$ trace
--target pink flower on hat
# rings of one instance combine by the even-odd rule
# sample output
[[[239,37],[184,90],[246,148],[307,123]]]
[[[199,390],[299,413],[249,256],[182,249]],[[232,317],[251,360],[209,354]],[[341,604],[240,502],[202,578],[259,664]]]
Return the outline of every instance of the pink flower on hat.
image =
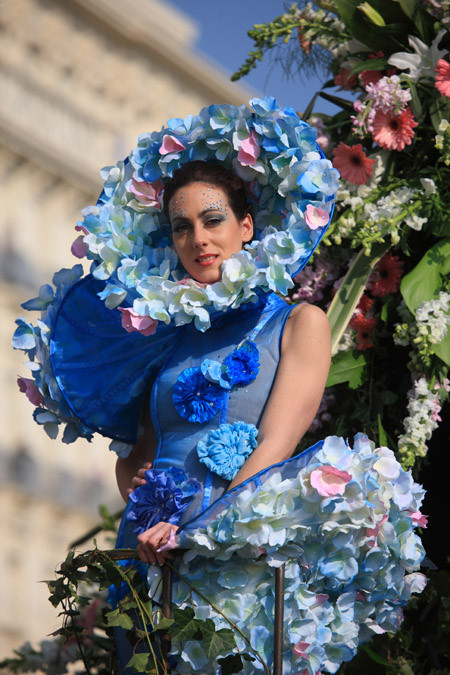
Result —
[[[306,208],[305,217],[306,222],[310,229],[314,230],[327,224],[329,219],[329,213],[324,209],[315,206],[309,203]]]
[[[128,332],[139,332],[145,336],[153,335],[155,333],[158,321],[148,316],[141,316],[135,312],[130,308],[123,308],[119,307],[118,309],[122,314],[122,327]]]
[[[239,150],[237,158],[240,164],[244,166],[251,166],[255,165],[259,156],[260,152],[260,148],[257,142],[257,138],[255,130],[251,130],[248,138],[243,141]]]
[[[86,256],[88,245],[84,241],[84,235],[79,235],[73,242],[71,246],[71,253],[77,258],[81,259]]]
[[[332,466],[323,466],[313,470],[310,476],[310,480],[312,487],[314,487],[321,496],[328,497],[338,495],[342,495],[344,492],[346,484],[352,480],[352,476],[348,473],[340,470]]]
[[[166,155],[166,154],[179,152],[185,149],[185,146],[174,136],[168,135],[163,136],[163,141],[159,150],[160,155]]]
[[[17,382],[20,391],[26,395],[29,401],[33,404],[37,406],[41,405],[43,402],[43,398],[38,388],[32,379],[19,377],[17,380]]]
[[[145,181],[138,181],[133,179],[129,189],[136,197],[139,202],[145,206],[158,207],[160,206],[160,195],[163,189],[163,184],[161,180],[159,180],[153,183],[149,183]]]

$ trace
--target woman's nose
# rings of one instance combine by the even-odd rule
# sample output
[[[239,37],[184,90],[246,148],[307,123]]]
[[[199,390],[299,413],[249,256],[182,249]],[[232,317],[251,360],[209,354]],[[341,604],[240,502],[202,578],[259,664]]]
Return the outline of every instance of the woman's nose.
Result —
[[[195,247],[203,247],[208,244],[208,234],[202,224],[200,225],[194,225],[193,232],[193,237],[192,242]]]

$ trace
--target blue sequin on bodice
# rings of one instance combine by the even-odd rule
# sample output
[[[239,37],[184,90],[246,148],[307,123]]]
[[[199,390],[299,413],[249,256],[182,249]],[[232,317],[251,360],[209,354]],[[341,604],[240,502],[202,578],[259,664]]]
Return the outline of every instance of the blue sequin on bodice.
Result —
[[[178,345],[161,370],[153,386],[151,396],[151,416],[157,440],[154,468],[166,470],[173,465],[200,482],[203,488],[183,515],[181,522],[185,522],[206,507],[225,492],[229,482],[220,477],[209,473],[204,464],[199,463],[196,449],[197,443],[206,433],[224,423],[232,423],[240,420],[258,427],[273,384],[280,356],[280,344],[284,326],[292,307],[274,295],[266,295],[255,305],[250,304],[215,317],[209,330],[202,334],[191,324],[179,329]],[[229,394],[227,408],[205,423],[192,423],[181,417],[175,409],[172,399],[173,387],[180,373],[187,368],[198,367],[205,358],[221,361],[245,338],[262,325],[254,340],[259,351],[260,369],[256,379],[244,386],[234,388]]]

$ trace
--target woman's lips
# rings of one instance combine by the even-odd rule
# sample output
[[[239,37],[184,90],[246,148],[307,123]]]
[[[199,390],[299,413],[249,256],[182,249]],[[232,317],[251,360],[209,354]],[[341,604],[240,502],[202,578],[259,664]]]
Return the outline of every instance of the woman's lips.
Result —
[[[217,260],[218,256],[217,254],[210,254],[206,255],[200,256],[195,259],[196,262],[202,266],[209,266],[211,265]]]

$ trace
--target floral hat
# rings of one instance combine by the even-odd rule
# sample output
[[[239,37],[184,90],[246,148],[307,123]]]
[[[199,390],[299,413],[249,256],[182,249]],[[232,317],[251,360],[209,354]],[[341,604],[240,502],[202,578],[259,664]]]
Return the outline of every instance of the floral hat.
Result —
[[[209,328],[211,310],[222,311],[257,299],[257,293],[273,291],[285,295],[293,285],[292,277],[305,266],[328,226],[332,213],[339,174],[316,144],[317,131],[300,119],[292,108],[281,109],[272,97],[250,100],[250,106],[215,105],[202,109],[198,115],[172,119],[158,132],[147,133],[138,137],[138,144],[125,161],[102,170],[104,189],[96,206],[86,208],[76,228],[82,231],[76,247],[94,261],[92,273],[95,278],[107,282],[100,296],[109,308],[119,307],[124,301],[133,307],[122,308],[124,326],[129,330],[154,331],[158,322],[184,324],[194,320],[197,328],[203,331]],[[223,263],[221,280],[206,287],[184,274],[170,240],[170,228],[162,209],[162,196],[165,181],[182,165],[193,160],[213,161],[232,171],[248,183],[253,198],[255,217],[255,236],[252,243]]]
[[[142,401],[151,381],[172,349],[178,326],[192,322],[202,332],[209,328],[212,315],[250,303],[247,309],[256,308],[270,290],[285,295],[293,285],[292,277],[304,267],[327,229],[332,214],[339,173],[316,144],[316,130],[300,119],[292,108],[281,109],[272,97],[251,100],[250,106],[213,105],[183,119],[171,119],[161,131],[140,135],[137,146],[125,160],[100,171],[106,183],[97,204],[86,208],[76,229],[81,233],[72,246],[75,257],[92,259],[91,274],[84,276],[81,264],[57,272],[53,278],[54,290],[50,284],[42,286],[37,297],[23,304],[24,309],[42,312],[35,326],[20,316],[12,345],[26,353],[32,378],[18,378],[19,387],[35,405],[34,420],[54,439],[62,422],[66,426],[61,440],[69,444],[81,435],[90,440],[94,431],[114,439],[110,448],[125,456],[136,439]],[[193,160],[212,161],[230,169],[249,184],[255,215],[255,240],[222,264],[222,280],[207,286],[187,277],[171,244],[170,227],[161,207],[164,184],[178,167]]]

